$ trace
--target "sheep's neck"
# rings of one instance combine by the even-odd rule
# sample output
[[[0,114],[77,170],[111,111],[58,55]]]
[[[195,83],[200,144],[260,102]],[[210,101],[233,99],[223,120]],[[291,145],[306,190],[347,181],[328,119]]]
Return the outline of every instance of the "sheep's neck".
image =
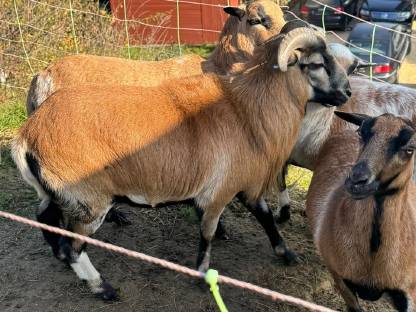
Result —
[[[363,218],[366,218],[365,226],[368,230],[367,238],[368,242],[369,254],[377,258],[383,258],[385,251],[387,256],[406,239],[403,235],[406,235],[405,228],[409,229],[413,228],[407,224],[413,224],[414,220],[410,201],[409,192],[411,187],[410,181],[402,188],[394,190],[389,194],[373,196],[371,199],[362,203],[358,200],[354,210],[356,227],[352,224],[350,225],[358,230],[363,222]],[[363,213],[363,203],[366,206]]]
[[[265,68],[265,64],[252,69],[244,74],[236,76],[231,84],[230,95],[235,106],[237,113],[244,122],[245,126],[245,130],[250,144],[255,147],[256,152],[261,151],[270,165],[270,180],[274,179],[273,174],[277,174],[287,159],[296,141],[304,113],[305,106],[307,101],[307,90],[302,88],[302,83],[298,80],[303,78],[295,69],[287,73],[282,73],[270,68]]]

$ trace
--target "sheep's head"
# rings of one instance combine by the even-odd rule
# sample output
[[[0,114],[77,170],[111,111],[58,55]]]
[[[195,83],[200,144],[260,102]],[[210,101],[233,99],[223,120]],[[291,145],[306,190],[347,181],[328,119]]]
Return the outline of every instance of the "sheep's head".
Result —
[[[326,43],[322,34],[308,27],[303,27],[302,23],[298,22],[290,23],[289,21],[282,29],[281,34],[277,37],[278,47],[277,65],[275,65],[280,71],[285,72],[297,68],[304,77],[309,85],[309,101],[317,102],[326,106],[338,106],[344,104],[351,95],[351,91],[348,79],[345,71],[332,54]]]
[[[389,114],[384,114],[377,117],[372,117],[361,114],[354,114],[342,112],[335,112],[337,116],[348,122],[352,123],[359,126],[358,133],[361,139],[361,152],[354,166],[352,167],[348,177],[345,182],[346,189],[354,199],[363,199],[373,195],[378,195],[382,196],[394,193],[403,187],[405,183],[411,179],[413,170],[414,158],[414,152],[416,148],[416,132],[414,124],[409,120]]]
[[[229,22],[238,23],[238,29],[236,35],[241,37],[236,39],[241,40],[241,44],[252,44],[253,46],[262,43],[275,34],[279,33],[285,22],[283,15],[283,13],[278,4],[270,0],[257,0],[253,1],[248,1],[245,6],[237,7],[225,7],[224,11],[235,18]]]
[[[345,70],[347,75],[351,75],[355,70],[359,68],[368,67],[372,65],[371,63],[367,63],[362,60],[352,53],[350,49],[346,46],[342,44],[338,43],[329,43],[328,46],[331,52],[336,59]]]

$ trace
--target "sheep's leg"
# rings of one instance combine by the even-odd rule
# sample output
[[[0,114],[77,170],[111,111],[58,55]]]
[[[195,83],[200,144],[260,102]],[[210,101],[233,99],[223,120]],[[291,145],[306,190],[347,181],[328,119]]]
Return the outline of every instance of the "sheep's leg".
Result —
[[[206,272],[209,268],[211,249],[211,242],[215,234],[219,220],[221,214],[224,208],[224,207],[217,209],[213,207],[206,207],[204,211],[201,222],[200,233],[200,239],[198,255],[197,260],[197,269],[201,272]]]
[[[133,224],[129,221],[126,215],[121,211],[117,208],[114,207],[110,209],[105,218],[105,221],[108,222],[113,222],[120,226],[124,226]]]
[[[279,214],[276,218],[276,222],[279,224],[282,224],[286,222],[290,219],[290,199],[286,184],[286,179],[288,168],[288,164],[284,164],[286,165],[283,167],[281,172],[279,173],[277,181],[278,181],[279,195],[279,203],[280,209]]]
[[[331,272],[335,282],[335,287],[343,298],[348,308],[348,312],[363,312],[363,311],[360,306],[358,300],[356,293],[351,290],[344,282],[343,279],[333,272]]]
[[[98,271],[94,267],[90,261],[85,249],[86,245],[79,241],[70,239],[47,231],[42,231],[45,239],[51,247],[54,254],[58,259],[69,264],[75,272],[79,278],[87,281],[92,291],[104,299],[109,300],[117,298],[116,292],[111,286],[102,280]],[[45,209],[37,215],[38,221],[56,227],[60,227],[64,219],[62,212],[61,206],[53,201],[49,201]],[[107,208],[98,218],[87,224],[76,222],[68,222],[66,228],[76,233],[83,235],[92,235],[99,227],[102,223],[108,210]]]
[[[221,215],[218,222],[217,228],[215,234],[216,239],[227,240],[229,239],[226,229],[224,225],[224,216]],[[201,222],[204,212],[202,209],[196,206],[195,205],[195,210],[199,220]]]
[[[64,237],[62,237],[59,242],[59,259],[69,264],[80,279],[87,282],[92,292],[104,300],[114,300],[118,298],[115,290],[108,283],[104,282],[100,275],[91,262],[85,249],[86,248],[86,244],[80,241]],[[102,209],[98,206],[93,210],[92,205],[81,205],[72,211],[80,213],[75,218],[72,212],[64,215],[64,217],[66,228],[77,234],[88,236],[94,234],[104,221],[105,217],[112,205],[108,204],[106,209]]]
[[[60,206],[56,203],[50,200],[46,208],[42,210],[42,212],[37,215],[37,220],[42,223],[44,223],[51,226],[60,227],[61,222],[62,218],[62,211]],[[55,257],[59,258],[59,243],[61,236],[57,234],[42,230],[44,238],[51,247]]]
[[[245,194],[240,196],[242,200],[245,204],[248,209],[257,219],[264,229],[271,243],[273,249],[278,256],[282,256],[286,264],[290,265],[298,262],[298,256],[294,252],[287,248],[284,240],[278,231],[272,212],[267,205],[263,198],[255,200],[249,200],[245,198]]]
[[[410,299],[408,295],[404,291],[397,289],[391,289],[393,290],[388,290],[387,292],[391,299],[393,304],[397,311],[402,312],[409,312],[413,311],[413,304],[412,299]]]
[[[95,268],[91,262],[85,249],[86,244],[79,241],[67,238],[61,238],[60,243],[60,247],[61,259],[69,264],[74,271],[81,280],[85,280],[93,293],[104,300],[116,300],[118,297],[116,292],[111,285],[103,281],[99,272]],[[102,224],[105,218],[106,212],[101,215],[90,223],[83,223],[78,222],[72,225],[72,231],[79,234],[89,236],[93,234]]]

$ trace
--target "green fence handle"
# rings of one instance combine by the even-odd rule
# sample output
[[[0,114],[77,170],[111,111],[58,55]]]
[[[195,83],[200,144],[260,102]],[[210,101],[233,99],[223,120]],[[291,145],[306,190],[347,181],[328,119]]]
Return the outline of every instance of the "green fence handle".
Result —
[[[374,24],[372,33],[371,42],[371,48],[370,52],[369,63],[372,64],[373,62],[373,54],[375,38],[376,24]],[[373,80],[373,66],[370,66],[370,80]]]
[[[219,291],[218,280],[218,271],[211,269],[210,269],[206,272],[205,277],[205,279],[206,283],[210,286],[210,290],[217,304],[220,311],[221,312],[228,312],[228,310],[225,305]]]

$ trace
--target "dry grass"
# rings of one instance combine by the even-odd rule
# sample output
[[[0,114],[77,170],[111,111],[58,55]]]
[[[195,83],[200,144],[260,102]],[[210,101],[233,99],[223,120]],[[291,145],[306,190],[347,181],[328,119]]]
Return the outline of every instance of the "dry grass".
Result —
[[[22,31],[22,37],[19,28],[13,0],[2,0],[0,4],[0,82],[5,79],[8,85],[27,88],[34,73],[44,68],[50,63],[57,59],[69,54],[83,53],[107,56],[128,57],[127,38],[123,24],[98,6],[96,1],[73,1],[73,24],[71,17],[68,1],[54,0],[16,0],[19,19]],[[139,38],[143,45],[135,45],[132,41],[130,52],[132,59],[158,60],[178,55],[180,49],[175,45],[152,45],[156,41],[161,42],[166,34],[159,28],[151,27],[150,31],[146,31],[146,38]],[[9,99],[20,100],[26,96],[24,90],[2,87],[0,91],[0,104]],[[155,25],[165,25],[169,20],[171,16],[162,15],[155,15],[143,21]],[[207,48],[203,47],[202,51],[185,48],[185,52],[201,52],[206,55]],[[27,59],[21,42],[22,38],[29,59]],[[136,24],[132,22],[129,28],[134,28]],[[209,52],[212,47],[208,47]]]

